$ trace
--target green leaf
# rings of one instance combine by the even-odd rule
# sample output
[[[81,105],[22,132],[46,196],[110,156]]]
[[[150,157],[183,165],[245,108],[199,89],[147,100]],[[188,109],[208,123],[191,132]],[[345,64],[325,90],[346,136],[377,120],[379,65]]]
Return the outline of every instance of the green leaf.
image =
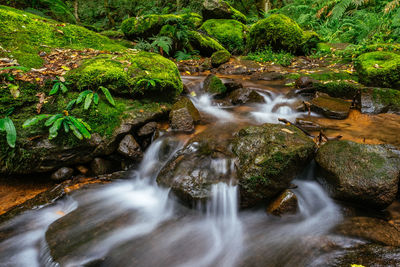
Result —
[[[84,125],[87,129],[87,130],[91,131],[92,130],[89,124],[85,122],[81,119],[77,119],[78,121]]]
[[[0,119],[0,131],[5,131],[5,119]]]
[[[26,128],[32,126],[45,119],[50,117],[51,115],[46,114],[43,114],[30,118],[23,123],[23,128]]]
[[[93,102],[97,105],[99,101],[99,97],[98,93],[95,93],[93,98]]]
[[[76,101],[76,104],[80,104],[90,92],[91,93],[93,92],[90,90],[85,90],[87,91],[82,91],[84,92],[80,93]]]
[[[100,86],[100,88],[108,101],[112,106],[115,106],[115,102],[111,94],[107,88]]]
[[[79,131],[75,125],[74,127],[74,124],[70,121],[68,121],[68,123],[74,135],[80,140],[84,139],[83,138],[82,134]]]
[[[91,136],[90,132],[86,129],[85,125],[84,125],[80,122],[74,117],[73,116],[69,116],[70,119],[72,123],[78,130],[83,136],[85,138],[89,139]]]
[[[48,119],[45,123],[45,126],[49,127],[51,125],[57,120],[62,117],[64,116],[61,114],[57,114],[55,115],[54,115]]]
[[[64,130],[67,134],[68,133],[70,129],[67,121],[65,119],[63,122]]]
[[[61,128],[62,123],[64,120],[63,116],[62,118],[57,119],[54,123],[53,125],[49,130],[49,134],[50,132],[49,138],[50,140],[55,138],[56,137],[57,137],[59,129]]]
[[[69,90],[68,89],[65,85],[66,84],[60,83],[60,87],[62,92],[65,93]]]
[[[52,89],[49,94],[50,96],[56,94],[58,91],[60,87],[60,83],[56,82],[58,83],[55,83],[53,87],[52,88]]]
[[[7,142],[10,147],[14,148],[16,143],[17,135],[15,127],[12,121],[9,117],[5,117],[4,120],[4,127],[7,134],[6,136]]]
[[[156,84],[154,80],[149,80],[150,85],[154,87],[155,87]]]
[[[72,100],[71,100],[66,107],[66,110],[71,110],[73,106],[74,106],[77,101],[76,99]]]
[[[85,100],[84,107],[85,110],[89,109],[90,105],[91,105],[94,94],[92,93],[91,93],[87,95]]]

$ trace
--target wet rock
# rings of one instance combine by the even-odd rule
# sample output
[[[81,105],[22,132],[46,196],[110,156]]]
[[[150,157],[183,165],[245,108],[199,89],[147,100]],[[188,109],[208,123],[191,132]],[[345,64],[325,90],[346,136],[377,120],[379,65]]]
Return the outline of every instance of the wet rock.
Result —
[[[251,79],[260,80],[269,81],[273,81],[283,79],[283,77],[282,73],[276,72],[264,72],[260,73],[257,73],[251,77],[253,78]]]
[[[82,165],[77,166],[76,168],[79,172],[80,173],[83,175],[87,175],[89,173],[89,169],[86,167]]]
[[[211,74],[206,77],[206,78],[203,85],[203,90],[208,93],[219,96],[225,94],[227,90],[227,89],[221,80],[216,76],[212,74]]]
[[[190,113],[187,108],[182,108],[180,109],[171,111],[170,114],[170,124],[172,129],[174,130],[186,132],[190,132],[194,131],[194,121]]]
[[[299,77],[295,82],[296,89],[297,88],[308,88],[312,86],[315,82],[315,80],[311,78],[306,76],[301,76],[303,77]]]
[[[188,206],[194,206],[199,202],[204,202],[211,197],[211,185],[220,182],[228,182],[236,177],[232,169],[232,155],[228,149],[230,140],[232,139],[233,126],[225,126],[211,127],[191,139],[184,148],[177,153],[165,166],[161,171],[157,178],[157,183],[161,186],[169,187],[182,203]]]
[[[119,154],[120,154],[124,156],[133,160],[137,160],[141,158],[142,158],[143,154],[140,146],[132,135],[128,134],[121,141],[117,150]]]
[[[400,172],[400,159],[399,155],[394,153],[389,147],[382,145],[374,145],[360,144],[348,141],[330,141],[321,147],[318,152],[316,158],[319,168],[318,178],[326,187],[333,197],[338,199],[357,203],[369,208],[373,208],[384,209],[394,201],[397,195]]]
[[[342,99],[330,97],[329,95],[322,93],[317,93],[315,98],[311,102],[311,109],[316,112],[321,114],[329,118],[338,119],[346,119],[349,114],[351,106],[351,102],[346,101]]]
[[[206,21],[210,19],[234,19],[239,21],[243,23],[247,23],[247,19],[245,15],[244,15],[240,12],[229,5],[226,1],[222,0],[205,0],[207,1],[203,1],[202,14],[205,22]]]
[[[157,130],[158,124],[155,122],[150,122],[141,127],[137,133],[138,136],[141,137],[149,136],[153,135],[156,130]]]
[[[312,121],[310,121],[303,119],[297,118],[296,120],[296,124],[297,124],[303,128],[304,129],[310,131],[319,131],[323,129],[324,128],[320,125]]]
[[[345,235],[365,239],[377,243],[390,246],[400,247],[400,230],[393,225],[383,220],[375,218],[365,217],[355,217],[345,221],[335,228],[335,232]]]
[[[282,194],[277,197],[274,201],[269,204],[267,208],[267,212],[273,215],[277,216],[281,216],[287,214],[293,214],[297,212],[298,208],[298,200],[296,195],[290,190],[285,190]]]
[[[360,99],[361,112],[365,114],[369,114],[392,113],[400,113],[400,91],[391,89],[373,88],[366,88],[361,90]]]
[[[271,124],[265,124],[261,126],[252,126],[244,128],[238,132],[232,144],[232,149],[237,158],[237,163],[238,179],[240,188],[241,204],[242,207],[249,207],[265,201],[271,200],[284,190],[288,188],[294,178],[307,164],[312,158],[315,152],[315,143],[296,127],[283,125]]]
[[[112,164],[110,161],[100,158],[96,157],[98,158],[94,158],[94,159],[91,163],[91,167],[93,174],[97,176],[99,175],[103,175],[111,172],[112,170]]]
[[[196,123],[200,122],[201,118],[201,116],[199,112],[191,100],[187,97],[182,97],[173,105],[172,110],[172,111],[177,110],[184,108],[186,108],[190,114],[193,119],[194,122]]]
[[[227,90],[227,92],[231,92],[235,90],[243,88],[243,85],[240,83],[233,80],[227,80],[229,81],[225,81],[224,84]]]
[[[265,100],[263,96],[262,96],[254,90],[252,90],[248,88],[241,88],[231,92],[227,98],[233,105],[239,105],[249,103],[265,103]]]
[[[59,181],[66,180],[71,178],[74,172],[73,168],[63,167],[59,169],[52,174],[51,177],[52,180]]]
[[[231,60],[231,61],[222,65],[218,68],[218,73],[230,75],[247,75],[252,74],[258,72],[262,72],[266,70],[267,68],[266,66],[260,63],[250,60]]]
[[[225,63],[229,61],[231,57],[231,54],[226,50],[219,50],[221,51],[214,52],[211,57],[211,63],[214,68],[216,68]]]

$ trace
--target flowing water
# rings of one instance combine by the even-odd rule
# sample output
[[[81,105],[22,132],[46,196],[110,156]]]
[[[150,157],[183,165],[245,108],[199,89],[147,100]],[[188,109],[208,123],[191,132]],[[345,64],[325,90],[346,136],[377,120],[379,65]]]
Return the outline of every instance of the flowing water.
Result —
[[[26,212],[0,226],[0,266],[189,266],[318,266],[317,260],[320,253],[318,249],[327,237],[330,231],[341,219],[341,213],[338,207],[327,195],[318,183],[314,181],[313,164],[293,182],[298,186],[294,190],[299,202],[299,210],[296,214],[279,218],[266,214],[264,210],[239,211],[238,187],[233,181],[229,183],[220,183],[212,185],[212,198],[206,203],[199,203],[197,209],[187,209],[170,196],[169,189],[156,186],[156,177],[163,166],[184,145],[184,141],[170,132],[159,138],[149,147],[141,164],[137,169],[131,171],[129,179],[78,191],[51,205]],[[247,109],[220,106],[214,102],[211,96],[201,93],[202,79],[197,77],[184,79],[197,94],[192,94],[193,102],[204,115],[213,117],[216,123],[225,124],[237,123],[241,125],[256,124],[267,122],[277,123],[278,117],[292,120],[305,115],[294,110],[290,105],[297,99],[290,99],[276,92],[261,92],[266,100],[265,104],[252,105]],[[233,162],[222,159],[214,159],[209,167],[215,174],[226,174],[234,171]],[[55,262],[52,256],[56,257],[59,264]],[[51,254],[49,248],[53,249]]]

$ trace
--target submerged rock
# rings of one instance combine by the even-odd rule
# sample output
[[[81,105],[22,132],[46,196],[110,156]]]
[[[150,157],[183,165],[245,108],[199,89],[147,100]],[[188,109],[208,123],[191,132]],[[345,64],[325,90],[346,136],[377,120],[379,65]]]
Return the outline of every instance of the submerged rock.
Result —
[[[349,141],[329,141],[318,150],[316,161],[320,167],[319,171],[318,178],[327,188],[333,196],[338,199],[357,203],[369,208],[375,208],[384,209],[394,201],[397,193],[400,174],[400,157],[385,145],[374,145],[360,144]]]
[[[254,90],[247,88],[242,88],[234,91],[229,94],[227,98],[233,105],[239,105],[249,103],[265,103],[265,101],[264,97]]]
[[[244,128],[239,131],[233,142],[232,150],[238,159],[237,164],[238,180],[240,188],[241,204],[242,207],[248,207],[253,206],[266,200],[271,200],[281,192],[289,187],[291,182],[304,168],[312,158],[315,152],[315,143],[296,127],[283,125],[269,124],[265,124],[261,126],[252,126]]]
[[[321,114],[329,118],[338,119],[346,119],[349,115],[350,110],[351,106],[351,102],[346,101],[342,99],[330,97],[329,95],[322,93],[317,93],[315,98],[311,102],[311,109],[316,112]]]
[[[290,190],[285,190],[282,194],[277,197],[273,202],[269,204],[267,208],[267,212],[271,214],[276,216],[280,216],[288,214],[293,214],[297,212],[298,208],[298,200],[296,195]]]
[[[74,169],[66,167],[62,167],[56,171],[51,175],[51,179],[54,180],[59,181],[66,180],[71,178],[74,172]]]

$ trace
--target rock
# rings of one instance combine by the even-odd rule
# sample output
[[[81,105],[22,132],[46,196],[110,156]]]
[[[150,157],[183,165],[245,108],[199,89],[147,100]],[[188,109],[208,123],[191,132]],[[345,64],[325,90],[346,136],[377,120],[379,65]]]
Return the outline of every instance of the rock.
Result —
[[[216,68],[225,63],[229,61],[231,56],[231,54],[226,50],[221,50],[212,54],[211,59],[212,66]]]
[[[295,84],[296,88],[308,88],[312,86],[315,82],[315,80],[309,77],[305,76],[302,76],[297,79],[296,78]]]
[[[252,79],[258,80],[271,81],[279,80],[283,78],[283,75],[281,73],[272,71],[270,72],[254,73],[256,74],[252,76]]]
[[[89,169],[86,167],[82,165],[80,165],[75,168],[83,175],[87,175],[89,173]]]
[[[243,23],[247,23],[247,19],[245,15],[244,15],[240,12],[229,5],[226,1],[222,0],[204,0],[203,3],[202,14],[205,21],[212,19],[232,19],[237,20]]]
[[[118,147],[117,151],[122,155],[133,160],[137,160],[141,159],[143,155],[140,145],[139,145],[131,134],[127,134],[121,141]]]
[[[233,58],[233,59],[226,63],[222,65],[218,68],[218,73],[220,74],[235,75],[247,75],[252,74],[258,72],[262,72],[268,69],[267,68],[266,66],[257,62],[251,60],[239,59]]]
[[[230,19],[209,19],[203,24],[200,29],[206,32],[206,33],[214,38],[230,52],[234,54],[241,54],[244,52],[246,41],[246,35],[248,31],[248,27],[240,22],[236,20]]]
[[[184,108],[173,110],[170,113],[170,124],[172,129],[174,130],[186,132],[193,132],[194,130],[194,121],[189,111],[185,106]]]
[[[239,105],[249,103],[265,103],[265,101],[264,97],[254,90],[252,90],[248,88],[241,88],[243,89],[238,89],[230,93],[227,98],[233,105]]]
[[[297,212],[298,208],[298,200],[295,194],[290,190],[285,190],[282,194],[277,197],[273,202],[269,204],[267,208],[267,212],[273,215],[277,216],[281,216],[287,214],[293,214]]]
[[[371,52],[360,55],[355,62],[355,67],[358,73],[359,79],[360,82],[368,86],[373,86],[384,87],[389,88],[400,89],[400,55],[391,52],[379,51]]]
[[[183,85],[176,65],[171,61],[158,54],[145,52],[140,52],[135,54],[113,55],[103,55],[86,60],[77,68],[70,71],[65,75],[66,80],[71,83],[80,90],[85,90],[91,88],[98,88],[101,86],[108,88],[114,96],[119,95],[124,97],[129,96],[132,98],[137,98],[137,96],[151,98],[153,101],[158,100],[170,100],[180,94],[183,90]],[[157,81],[155,86],[147,86],[148,80]]]
[[[329,141],[319,149],[316,157],[316,161],[320,167],[318,177],[322,184],[326,186],[331,195],[335,198],[360,204],[365,207],[383,209],[389,205],[395,200],[398,189],[400,170],[400,157],[385,145],[375,145],[359,144],[348,141]]]
[[[314,91],[319,91],[317,92],[325,93],[332,97],[347,99],[354,99],[359,93],[360,87],[358,84],[342,81],[338,82],[330,82],[326,83],[320,82],[314,82],[313,87]]]
[[[199,51],[201,56],[207,57],[211,57],[213,53],[218,52],[216,51],[226,50],[219,42],[212,38],[200,32],[194,31],[188,31],[189,39],[191,50],[195,50]]]
[[[365,217],[353,217],[355,218],[348,219],[336,227],[335,232],[344,235],[365,239],[371,241],[385,245],[390,246],[400,247],[400,231],[393,225],[383,220],[375,218]]]
[[[222,95],[226,93],[227,89],[223,83],[218,77],[213,74],[211,74],[207,76],[204,82],[203,87],[204,92],[215,95]]]
[[[94,158],[92,162],[91,163],[91,167],[93,174],[97,176],[107,174],[112,172],[112,164],[110,161],[100,158]]]
[[[300,173],[312,158],[315,152],[315,143],[296,127],[283,125],[269,124],[265,124],[261,126],[254,126],[246,127],[238,132],[232,144],[232,150],[238,159],[237,164],[238,179],[240,188],[241,207],[247,207],[254,206],[264,201],[273,199],[281,192],[289,187],[295,176]]]
[[[226,88],[227,92],[231,92],[235,90],[243,88],[243,85],[242,84],[237,82],[233,80],[227,80],[229,81],[225,81],[224,84]]]
[[[66,167],[62,167],[56,171],[51,175],[51,179],[57,181],[61,181],[66,180],[71,178],[74,172],[75,171],[71,168]]]
[[[249,34],[247,48],[252,51],[261,51],[265,49],[265,47],[270,46],[273,50],[278,51],[284,50],[296,54],[304,53],[304,44],[308,38],[314,38],[314,36],[304,32],[295,21],[284,15],[280,14],[273,14],[267,18],[260,20],[251,27]],[[308,50],[311,47],[307,47]]]
[[[346,101],[342,99],[330,97],[329,95],[322,93],[317,93],[315,98],[311,102],[311,110],[321,114],[329,118],[338,119],[346,119],[349,115],[350,110],[351,106],[351,102]]]
[[[373,88],[365,88],[361,90],[360,99],[360,104],[361,112],[365,114],[370,114],[391,113],[400,113],[400,91],[391,89]]]
[[[173,105],[171,110],[177,110],[182,108],[186,108],[189,112],[195,123],[197,123],[201,121],[201,116],[199,112],[192,102],[188,97],[182,97]]]
[[[231,179],[235,178],[234,170],[231,168],[233,161],[231,152],[228,149],[230,140],[232,139],[232,125],[221,125],[208,128],[188,141],[184,148],[177,153],[164,167],[160,172],[157,178],[157,182],[160,186],[164,186],[171,189],[174,194],[184,204],[191,207],[195,207],[199,202],[204,203],[211,197],[211,185],[221,182],[229,183]]]
[[[140,137],[150,136],[154,134],[154,133],[157,129],[158,128],[158,124],[155,122],[150,122],[146,124],[139,129],[137,135]]]

